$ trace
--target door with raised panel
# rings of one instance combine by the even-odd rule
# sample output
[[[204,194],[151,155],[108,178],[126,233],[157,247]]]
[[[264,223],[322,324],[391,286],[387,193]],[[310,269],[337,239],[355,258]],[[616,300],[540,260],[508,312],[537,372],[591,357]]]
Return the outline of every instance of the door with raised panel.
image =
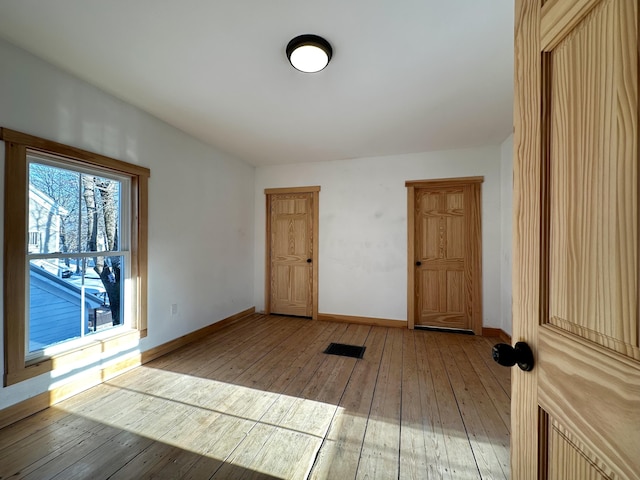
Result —
[[[317,203],[319,187],[276,189],[267,190],[267,283],[267,312],[272,313],[308,317],[317,317],[317,269],[315,265],[317,258]]]
[[[525,341],[533,348],[535,363],[532,372],[512,371],[512,478],[517,479],[640,479],[640,359],[638,289],[638,0],[518,0],[516,10],[516,41],[514,207],[514,341]]]
[[[482,177],[447,179],[406,183],[410,188],[409,195],[413,197],[413,226],[409,234],[414,236],[412,260],[413,264],[414,294],[413,300],[414,312],[409,327],[423,326],[474,331],[480,334],[482,327],[481,313],[480,260],[480,187]]]

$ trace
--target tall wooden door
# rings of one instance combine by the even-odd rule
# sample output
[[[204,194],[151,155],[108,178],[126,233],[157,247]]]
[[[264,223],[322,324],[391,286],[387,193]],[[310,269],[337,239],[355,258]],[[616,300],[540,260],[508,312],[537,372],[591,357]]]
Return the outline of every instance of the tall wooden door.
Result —
[[[517,479],[640,479],[640,372],[638,274],[638,0],[518,0],[516,9],[515,150],[514,207],[514,341],[525,341],[532,347],[536,364],[531,372],[512,370],[512,478]]]
[[[409,265],[409,305],[409,327],[424,326],[455,329],[471,330],[480,335],[482,330],[481,305],[481,263],[480,188],[482,177],[413,182],[408,182],[410,202],[409,211],[409,236],[414,238],[410,242]]]
[[[302,187],[286,189],[266,189],[267,199],[267,280],[266,311],[272,313],[317,318],[317,212],[319,187]]]

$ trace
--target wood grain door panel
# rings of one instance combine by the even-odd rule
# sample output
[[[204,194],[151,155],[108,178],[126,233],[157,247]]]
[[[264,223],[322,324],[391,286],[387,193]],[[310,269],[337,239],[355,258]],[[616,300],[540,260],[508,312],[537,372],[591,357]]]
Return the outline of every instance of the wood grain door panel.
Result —
[[[428,266],[419,270],[420,279],[417,283],[425,294],[418,296],[419,316],[419,325],[436,326],[445,326],[449,328],[468,329],[467,300],[463,270],[456,266],[446,265],[439,268],[432,268]]]
[[[541,354],[538,364],[539,388],[538,397],[540,405],[555,428],[565,431],[564,437],[575,438],[571,443],[604,472],[614,473],[621,478],[634,478],[633,472],[638,473],[638,455],[639,449],[637,429],[640,425],[640,371],[636,361],[557,328],[549,325],[540,329],[538,342]],[[549,455],[555,455],[559,461],[563,458],[549,444]],[[549,470],[563,467],[549,463]]]
[[[638,0],[538,0],[518,2],[516,10],[516,108],[514,212],[514,339],[527,341],[534,349],[537,365],[533,372],[513,372],[513,410],[512,477],[517,478],[609,478],[632,479],[640,475],[640,369],[638,284]]]
[[[270,313],[310,317],[317,316],[317,206],[319,187],[302,187],[289,189],[266,189],[268,222],[267,229],[267,267],[266,310]]]
[[[311,214],[313,207],[313,198],[311,193],[298,193],[294,194],[278,194],[272,195],[270,200],[271,210],[270,214],[271,222],[271,312],[290,315],[305,316],[311,316],[312,264],[306,261],[312,257],[312,250],[313,224]]]
[[[276,313],[300,316],[311,316],[309,309],[311,294],[311,286],[309,282],[310,270],[311,267],[307,265],[276,264],[273,268],[272,299],[271,303],[272,307],[272,313]]]
[[[413,237],[410,247],[410,268],[409,289],[414,291],[414,297],[409,299],[409,326],[423,326],[458,329],[470,329],[479,334],[482,328],[481,311],[480,206],[480,185],[482,178],[448,179],[407,183],[410,189],[409,194],[414,198],[410,202],[410,233]]]

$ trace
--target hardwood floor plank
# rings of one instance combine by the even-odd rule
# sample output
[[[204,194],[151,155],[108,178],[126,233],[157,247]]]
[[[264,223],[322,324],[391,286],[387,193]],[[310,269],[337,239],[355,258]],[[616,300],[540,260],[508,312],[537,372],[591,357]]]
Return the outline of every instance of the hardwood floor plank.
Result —
[[[400,464],[399,479],[423,479],[450,478],[447,469],[448,465],[446,450],[443,439],[443,433],[428,359],[424,354],[424,345],[419,336],[424,334],[413,330],[404,331],[403,346],[402,411],[401,425]]]
[[[442,395],[437,393],[434,377],[435,379],[441,376],[434,370],[442,365],[436,362],[432,352],[426,352],[424,338],[425,334],[431,336],[437,335],[430,332],[414,332],[414,342],[416,350],[417,370],[417,380],[420,390],[420,404],[422,415],[422,430],[426,452],[427,462],[426,478],[441,478],[445,479],[454,478],[448,460],[446,437],[447,433],[444,429],[441,417],[441,409],[438,404],[438,394],[442,402]],[[410,376],[407,381],[411,382]]]
[[[108,382],[113,385],[125,386],[138,385],[142,382],[152,390],[158,385],[167,386],[168,378],[157,378],[156,374],[158,370],[166,372],[181,373],[192,375],[198,375],[201,369],[214,369],[232,361],[234,357],[240,351],[252,345],[254,341],[265,336],[273,325],[277,325],[278,319],[273,322],[264,322],[264,315],[253,315],[242,322],[239,322],[228,327],[215,334],[183,347],[168,355],[163,356],[141,367],[114,378]],[[251,325],[251,330],[247,332],[247,325]],[[176,375],[174,379],[179,380],[180,376]]]
[[[305,325],[293,336],[289,338],[285,345],[274,354],[261,361],[258,366],[251,371],[238,377],[237,382],[246,386],[253,388],[271,391],[280,395],[286,395],[301,389],[299,380],[309,381],[303,375],[316,370],[318,363],[314,360],[323,358],[319,353],[334,335],[338,335],[347,327],[343,325],[330,325],[323,322],[314,322]]]
[[[255,425],[255,422],[229,415],[221,415],[218,416],[210,423],[209,428],[200,430],[197,437],[192,440],[187,440],[183,447],[189,447],[193,451],[211,458],[217,459],[224,462],[246,438],[249,433]]]
[[[239,357],[234,353],[238,350],[247,351],[259,358],[259,354],[263,349],[268,352],[279,339],[290,332],[292,328],[291,323],[284,322],[288,329],[275,331],[270,341],[255,340],[250,348],[241,348],[242,343],[236,342],[227,354],[215,355],[210,359],[209,355],[212,349],[204,350],[201,356],[191,360],[197,365],[191,375],[186,376],[176,372],[174,367],[170,372],[161,370],[155,374],[155,381],[147,382],[143,392],[154,395],[158,399],[166,399],[173,402],[177,405],[186,404],[206,408],[214,408],[220,412],[225,412],[236,399],[245,397],[240,389],[228,381],[235,380],[233,375],[239,375],[247,369],[233,368],[233,362]],[[226,372],[221,373],[219,377],[207,372],[203,364],[208,364],[210,370],[224,369],[226,365],[232,365]],[[133,378],[129,383],[140,385],[140,379]],[[214,378],[201,378],[200,375],[208,375]],[[282,320],[276,319],[275,324],[282,324]],[[234,370],[234,374],[229,373]]]
[[[34,434],[45,427],[50,423],[55,422],[65,417],[71,415],[67,412],[56,407],[52,407],[41,411],[22,420],[12,424],[0,430],[0,452],[15,443]]]
[[[306,478],[307,474],[311,467],[315,454],[321,443],[321,439],[302,433],[259,423],[252,429],[247,438],[216,473],[212,478],[217,479],[244,478],[255,478],[247,472],[242,472],[242,476],[234,476],[233,472],[239,467],[259,474],[282,479],[295,479]]]
[[[302,342],[305,334],[308,341],[313,339],[316,334],[326,333],[318,336],[316,342],[312,341],[311,345],[322,344],[326,335],[334,330],[325,331],[323,327],[314,327],[296,333],[290,338],[294,340],[276,354],[271,356],[273,360],[263,359],[256,368],[246,370],[233,381],[238,385],[229,385],[226,389],[227,397],[217,400],[216,409],[225,412],[232,412],[245,418],[259,421],[266,412],[280,397],[280,391],[287,382],[291,381],[291,377],[298,367],[306,363],[309,355],[301,355],[307,350],[300,350],[299,345],[295,340]],[[291,367],[285,367],[287,361],[291,363]],[[274,369],[278,375],[273,374]],[[245,389],[243,385],[249,386]]]
[[[300,343],[294,360],[293,357],[287,366],[281,367],[281,373],[275,381],[272,386],[273,391],[278,391],[281,395],[290,396],[295,396],[301,392],[319,367],[322,362],[325,358],[325,354],[322,353],[330,343],[341,337],[348,327],[346,324],[334,324],[318,321],[317,324],[323,330],[315,337],[310,337],[307,343]]]
[[[473,370],[482,384],[486,393],[500,416],[507,430],[510,430],[510,395],[504,390],[503,385],[496,377],[486,364],[484,357],[491,355],[491,350],[482,337],[472,337],[473,341],[470,346],[466,342],[462,342],[464,352]]]
[[[402,393],[401,406],[400,449],[400,459],[399,478],[405,479],[423,479],[428,468],[427,453],[423,431],[422,393],[420,387],[420,382],[415,381],[418,376],[417,356],[415,346],[415,335],[403,331],[403,361],[401,395]]]
[[[200,456],[194,453],[186,452],[182,449],[158,442],[153,442],[149,447],[144,450],[109,478],[109,480],[125,480],[149,478],[160,479],[174,479],[181,478],[193,466]]]
[[[507,478],[509,422],[508,372],[494,365],[489,355],[492,339],[374,326],[336,323],[255,314],[195,342],[68,399],[46,410],[0,430],[0,480],[10,475],[30,479],[170,478],[353,479],[357,478],[452,479]],[[367,346],[363,360],[322,353],[331,342]]]
[[[328,326],[319,322],[314,322],[308,325],[304,324],[304,328],[298,328],[293,335],[289,336],[276,350],[256,363],[253,367],[236,378],[234,383],[257,389],[269,389],[277,391],[281,387],[275,383],[284,372],[293,373],[294,364],[306,350],[313,350],[326,343],[335,330]]]
[[[159,440],[166,444],[176,446],[188,451],[213,458],[219,461],[218,467],[222,462],[244,438],[255,423],[241,418],[210,411],[206,409],[192,409],[189,416],[169,430]]]
[[[100,401],[115,393],[119,393],[119,390],[114,388],[107,383],[103,383],[95,386],[90,389],[68,398],[64,400],[64,404],[70,409],[77,408],[89,409],[100,403]],[[60,401],[54,408],[62,410],[59,406]],[[67,408],[65,411],[69,414]]]
[[[79,461],[68,467],[52,478],[56,480],[95,479],[106,479],[125,465],[151,444],[152,440],[125,431],[108,440],[102,447],[94,450]]]
[[[360,457],[356,478],[376,478],[385,479],[398,477],[399,465],[400,435],[401,386],[402,372],[402,343],[403,331],[398,329],[390,329],[387,333],[384,350],[366,430],[362,451]]]
[[[180,480],[197,480],[210,479],[213,475],[220,467],[222,464],[221,460],[216,459],[205,456],[200,456],[187,472],[184,475]]]
[[[353,370],[358,360],[353,358],[330,355],[325,355],[324,359],[315,374],[305,387],[295,399],[287,413],[277,421],[277,425],[306,433],[323,438],[326,434]],[[349,325],[347,329],[339,338],[340,343],[359,345],[364,344],[369,333],[371,326]]]
[[[386,329],[373,327],[365,342],[366,350],[363,359],[357,362],[339,404],[324,442],[310,476],[311,479],[350,478],[355,478],[363,442],[381,360],[386,336]]]
[[[316,376],[318,371],[328,356],[321,352],[327,347],[324,343],[316,342],[305,357],[304,364],[298,364],[292,375],[286,375],[286,384],[281,384],[281,393],[270,409],[260,420],[265,423],[274,425],[278,425],[291,409],[309,383]],[[327,338],[331,341],[338,341],[332,339],[339,339],[349,326],[339,324],[337,329],[333,331],[331,336]]]
[[[218,341],[217,335],[211,335],[195,343],[198,350],[196,355],[187,354],[187,358],[176,363],[172,362],[167,366],[157,362],[165,357],[146,364],[150,367],[178,373],[204,378],[208,378],[212,372],[222,369],[226,366],[235,364],[235,359],[249,350],[262,347],[264,343],[273,341],[278,335],[282,336],[283,332],[292,331],[295,327],[283,318],[274,317],[259,322],[247,329],[248,324],[234,336],[232,332],[228,332],[222,341]],[[169,361],[173,354],[165,361]]]
[[[214,378],[220,381],[227,382],[231,382],[238,376],[276,348],[284,343],[295,331],[299,330],[299,321],[284,321],[284,319],[278,319],[279,321],[277,325],[272,326],[268,335],[263,335],[259,338],[251,342],[251,348],[238,348],[233,357],[228,354],[227,361],[222,365],[218,366],[213,363],[203,363],[202,367],[196,370],[194,374],[207,378]]]
[[[24,470],[37,468],[56,456],[64,453],[73,447],[84,433],[75,429],[51,423],[33,434],[14,443],[0,452],[0,479],[19,475]]]
[[[446,448],[447,462],[445,473],[453,479],[476,480],[481,478],[475,460],[464,423],[462,419],[455,395],[444,365],[442,355],[438,347],[437,337],[446,334],[434,332],[421,332],[420,340],[422,340],[424,352],[429,366],[443,435],[443,442]]]
[[[508,478],[509,459],[502,454],[504,448],[508,449],[509,441],[508,432],[498,417],[493,405],[488,401],[484,389],[476,376],[467,374],[474,371],[460,348],[457,336],[453,334],[440,334],[437,339],[438,346],[466,429],[478,469],[482,478]],[[506,437],[506,448],[502,443]],[[499,442],[498,446],[491,442]]]
[[[278,405],[263,416],[244,442],[239,445],[228,463],[245,466],[282,456],[281,447],[290,440],[301,444],[297,447],[293,443],[289,448],[296,452],[296,469],[305,469],[304,477],[295,476],[290,470],[281,471],[278,464],[263,466],[268,474],[285,475],[281,478],[306,478],[327,431],[356,360],[342,357],[334,357],[320,353],[323,345],[318,343],[319,349],[315,356],[319,364],[312,377],[305,378],[305,383],[296,384],[299,389],[296,396],[282,395],[274,403]],[[340,342],[364,342],[370,327],[354,326],[347,326],[346,329],[337,329]],[[229,473],[227,468],[223,467],[219,478],[225,478]]]
[[[257,422],[263,411],[273,403],[279,395],[261,391],[253,387],[259,386],[268,390],[283,375],[277,377],[264,369],[262,364],[269,365],[273,360],[266,359],[254,369],[246,370],[233,381],[242,385],[251,385],[251,392],[244,387],[236,385],[227,387],[227,396],[218,403],[216,407],[219,410],[232,412],[236,415],[245,417]],[[276,368],[278,363],[286,360],[287,356],[294,361],[293,369],[296,370],[295,361],[300,355],[299,343],[294,340],[302,341],[306,333],[306,339],[314,339],[314,330],[318,334],[324,332],[328,335],[336,329],[332,326],[327,330],[316,325],[308,331],[301,331],[288,338],[294,339],[279,353],[272,355],[276,362],[271,367]],[[245,435],[233,442],[226,442],[230,445],[226,450],[221,452],[219,448],[215,453],[223,459],[244,440]],[[326,335],[318,337],[317,342],[324,344]],[[250,422],[244,422],[247,432],[251,431]],[[304,363],[306,361],[303,357],[300,362]],[[222,417],[223,421],[230,419]]]
[[[482,378],[474,368],[474,363],[470,362],[466,352],[472,349],[465,348],[469,345],[458,338],[452,338],[451,352],[456,361],[461,378],[472,401],[486,435],[484,443],[490,445],[501,465],[503,478],[509,478],[510,460],[510,425],[504,421],[493,400],[492,396],[493,392],[489,392],[483,383]],[[494,475],[499,478],[499,472]]]
[[[126,424],[126,430],[154,440],[159,440],[176,426],[188,418],[192,407],[185,405],[176,405],[172,402],[155,400],[153,403],[155,408],[141,416],[124,417]],[[134,421],[129,422],[127,419],[137,417]]]
[[[72,408],[68,407],[64,402],[59,403],[59,407],[75,414],[103,424],[133,432],[136,424],[144,424],[146,418],[158,409],[160,405],[155,397],[128,390],[114,388],[114,393],[106,396],[98,402],[95,402],[89,406],[75,406]],[[136,406],[133,408],[126,408],[131,405]]]
[[[108,441],[121,432],[117,429],[91,422],[85,419],[79,419],[79,423],[88,422],[93,426],[86,427],[76,440],[66,445],[67,448],[58,450],[45,457],[41,461],[22,470],[20,474],[24,475],[23,480],[38,480],[54,477],[83,459],[92,452],[103,448]]]

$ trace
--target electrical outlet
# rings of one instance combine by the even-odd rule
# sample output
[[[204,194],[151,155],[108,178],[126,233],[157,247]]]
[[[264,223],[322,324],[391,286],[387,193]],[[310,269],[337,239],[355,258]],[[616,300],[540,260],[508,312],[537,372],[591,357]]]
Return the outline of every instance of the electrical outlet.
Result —
[[[172,315],[176,315],[178,312],[178,305],[179,304],[175,303],[171,305],[171,313]]]

